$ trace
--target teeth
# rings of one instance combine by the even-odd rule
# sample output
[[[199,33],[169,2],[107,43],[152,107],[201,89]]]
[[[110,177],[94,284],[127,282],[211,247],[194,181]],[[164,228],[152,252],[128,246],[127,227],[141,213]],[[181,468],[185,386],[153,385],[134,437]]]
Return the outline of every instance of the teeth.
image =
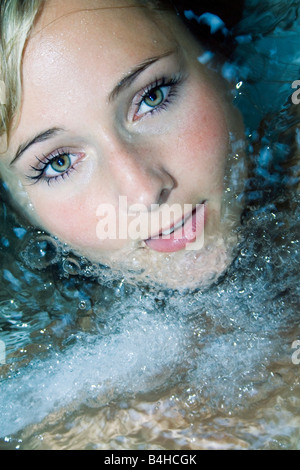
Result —
[[[176,230],[182,226],[183,226],[184,222],[184,219],[183,219],[173,227],[172,228],[168,230],[162,231],[162,235],[168,235],[172,233]]]
[[[162,231],[162,235],[168,235],[174,232],[174,228],[172,228],[172,229],[164,231]]]

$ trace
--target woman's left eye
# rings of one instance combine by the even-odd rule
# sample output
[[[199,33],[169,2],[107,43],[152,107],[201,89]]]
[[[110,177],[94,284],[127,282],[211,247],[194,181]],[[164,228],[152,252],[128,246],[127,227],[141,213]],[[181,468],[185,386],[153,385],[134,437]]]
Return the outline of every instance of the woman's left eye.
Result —
[[[147,114],[155,112],[162,109],[166,109],[167,105],[171,102],[171,98],[175,97],[177,85],[180,83],[180,78],[174,78],[167,82],[165,79],[156,82],[145,89],[142,90],[138,95],[136,104],[137,110],[134,115],[133,120],[135,121],[140,119]]]
[[[164,103],[168,95],[170,88],[170,86],[162,86],[164,87],[160,87],[154,88],[147,93],[143,99],[139,107],[139,113],[143,115],[144,114],[150,110],[156,108],[162,104],[163,103]]]

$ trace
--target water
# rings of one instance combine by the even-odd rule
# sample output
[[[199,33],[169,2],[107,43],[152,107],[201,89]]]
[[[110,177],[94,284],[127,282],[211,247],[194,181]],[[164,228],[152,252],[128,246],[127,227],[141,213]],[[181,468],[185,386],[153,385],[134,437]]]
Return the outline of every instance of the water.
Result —
[[[291,148],[299,154],[299,139],[293,142],[292,131],[299,119],[290,104],[291,82],[300,77],[298,51],[292,49],[297,42],[299,30],[295,22],[299,2],[272,2],[272,8],[261,8],[261,2],[252,2],[248,8],[248,14],[235,33],[239,37],[235,64],[225,64],[223,74],[234,78],[237,83],[235,101],[244,112],[248,142],[248,155],[253,171],[246,185],[247,204],[233,262],[221,278],[211,286],[190,292],[179,292],[129,285],[120,278],[110,277],[110,271],[102,267],[101,278],[107,285],[101,286],[93,280],[100,275],[98,267],[76,257],[57,241],[28,228],[10,210],[4,189],[1,210],[0,338],[5,344],[5,363],[1,368],[0,397],[0,449],[300,449],[300,366],[294,342],[300,338],[299,321],[299,200],[296,161],[286,167]],[[264,65],[271,55],[273,60],[266,76]],[[289,37],[288,53],[281,51]],[[261,51],[262,61],[254,60]],[[264,116],[264,127],[259,125]]]

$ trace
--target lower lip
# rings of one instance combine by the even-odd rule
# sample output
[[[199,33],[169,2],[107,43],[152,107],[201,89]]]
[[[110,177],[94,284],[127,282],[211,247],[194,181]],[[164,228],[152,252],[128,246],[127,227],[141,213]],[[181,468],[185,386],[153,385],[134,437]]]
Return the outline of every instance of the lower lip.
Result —
[[[203,232],[205,223],[205,206],[206,205],[202,204],[193,211],[191,216],[184,224],[184,225],[172,233],[168,235],[161,235],[157,237],[149,239],[145,241],[146,245],[151,249],[158,252],[176,252],[185,249],[187,245],[192,243],[196,241],[197,237]]]

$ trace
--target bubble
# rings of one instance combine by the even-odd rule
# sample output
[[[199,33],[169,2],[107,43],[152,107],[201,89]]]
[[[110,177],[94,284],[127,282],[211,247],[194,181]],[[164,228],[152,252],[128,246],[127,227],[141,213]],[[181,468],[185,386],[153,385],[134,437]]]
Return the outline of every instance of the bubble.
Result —
[[[65,244],[64,244],[61,251],[63,256],[68,256],[70,253],[70,248]]]
[[[85,310],[87,307],[86,301],[82,300],[83,301],[80,301],[78,306],[80,310]]]
[[[73,275],[77,275],[80,273],[81,269],[79,262],[76,259],[72,258],[68,258],[63,261],[63,270],[68,274]]]
[[[56,263],[59,258],[59,253],[57,244],[55,240],[50,236],[43,234],[39,234],[36,236],[31,236],[28,242],[26,242],[25,247],[21,253],[21,256],[25,263],[32,268],[40,270],[44,269],[51,265]]]
[[[87,277],[91,277],[93,274],[91,269],[87,267],[88,268],[86,268],[82,271],[83,275]]]

